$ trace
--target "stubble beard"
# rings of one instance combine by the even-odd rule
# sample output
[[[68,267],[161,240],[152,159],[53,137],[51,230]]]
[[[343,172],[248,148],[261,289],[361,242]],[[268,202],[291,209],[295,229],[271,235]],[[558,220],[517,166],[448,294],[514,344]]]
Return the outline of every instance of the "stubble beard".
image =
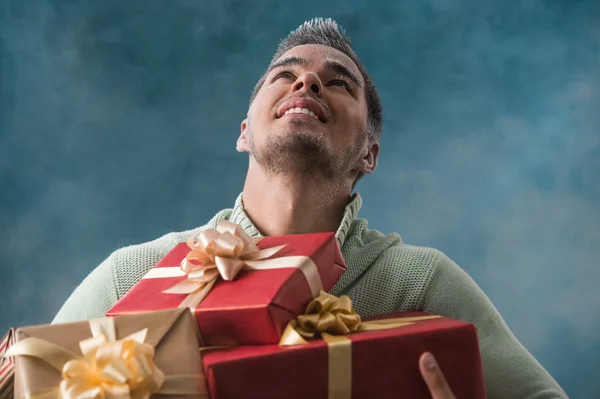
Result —
[[[257,149],[252,138],[252,131],[249,132],[249,141],[251,154],[259,165],[268,173],[276,175],[291,174],[307,177],[320,176],[328,180],[334,180],[342,177],[350,171],[351,165],[356,156],[355,151],[351,154],[333,154],[328,146],[325,135],[303,130],[299,127],[284,134],[268,134],[262,149]]]

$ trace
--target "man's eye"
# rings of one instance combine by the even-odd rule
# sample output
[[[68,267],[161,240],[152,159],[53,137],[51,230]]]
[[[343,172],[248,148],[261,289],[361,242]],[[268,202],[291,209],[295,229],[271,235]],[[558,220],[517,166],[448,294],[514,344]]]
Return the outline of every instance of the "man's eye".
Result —
[[[352,85],[345,81],[343,80],[337,79],[329,82],[329,85],[337,85],[345,88],[347,91],[352,92],[353,88]]]
[[[290,72],[288,71],[284,71],[279,73],[274,77],[273,81],[275,81],[282,78],[287,79],[295,79],[294,75]]]

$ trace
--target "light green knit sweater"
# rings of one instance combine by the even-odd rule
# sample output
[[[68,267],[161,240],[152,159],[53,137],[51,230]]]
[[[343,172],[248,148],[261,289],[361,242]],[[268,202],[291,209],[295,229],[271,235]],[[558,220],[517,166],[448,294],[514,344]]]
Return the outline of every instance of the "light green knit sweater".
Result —
[[[494,306],[471,278],[451,260],[438,250],[404,244],[397,234],[383,235],[375,230],[368,229],[366,220],[357,218],[357,214],[362,204],[362,198],[356,193],[353,199],[346,208],[342,222],[336,234],[348,268],[331,292],[335,295],[348,294],[352,300],[357,312],[365,317],[409,310],[419,310],[473,323],[477,326],[479,337],[488,397],[492,399],[542,399],[566,398],[566,394],[548,373],[515,338]],[[55,323],[83,320],[100,317],[150,269],[176,245],[205,227],[215,227],[219,221],[225,219],[240,225],[252,236],[261,235],[245,213],[240,195],[236,200],[234,208],[221,211],[205,226],[190,231],[168,234],[151,242],[119,249],[96,268],[76,289],[54,319]]]

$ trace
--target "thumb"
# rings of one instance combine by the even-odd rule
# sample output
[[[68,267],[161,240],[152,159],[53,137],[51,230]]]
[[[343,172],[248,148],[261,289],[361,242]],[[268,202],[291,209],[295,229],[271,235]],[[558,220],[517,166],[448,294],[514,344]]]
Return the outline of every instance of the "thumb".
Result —
[[[440,368],[432,354],[426,352],[420,357],[419,364],[420,371],[423,378],[430,391],[433,399],[455,399]]]

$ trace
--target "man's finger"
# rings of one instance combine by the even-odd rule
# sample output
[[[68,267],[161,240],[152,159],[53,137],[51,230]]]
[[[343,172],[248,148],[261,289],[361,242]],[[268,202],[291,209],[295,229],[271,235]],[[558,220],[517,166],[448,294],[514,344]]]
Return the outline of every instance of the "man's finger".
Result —
[[[429,353],[424,353],[419,360],[419,366],[421,374],[425,382],[429,389],[433,399],[455,399],[441,370],[438,365],[433,355]]]

